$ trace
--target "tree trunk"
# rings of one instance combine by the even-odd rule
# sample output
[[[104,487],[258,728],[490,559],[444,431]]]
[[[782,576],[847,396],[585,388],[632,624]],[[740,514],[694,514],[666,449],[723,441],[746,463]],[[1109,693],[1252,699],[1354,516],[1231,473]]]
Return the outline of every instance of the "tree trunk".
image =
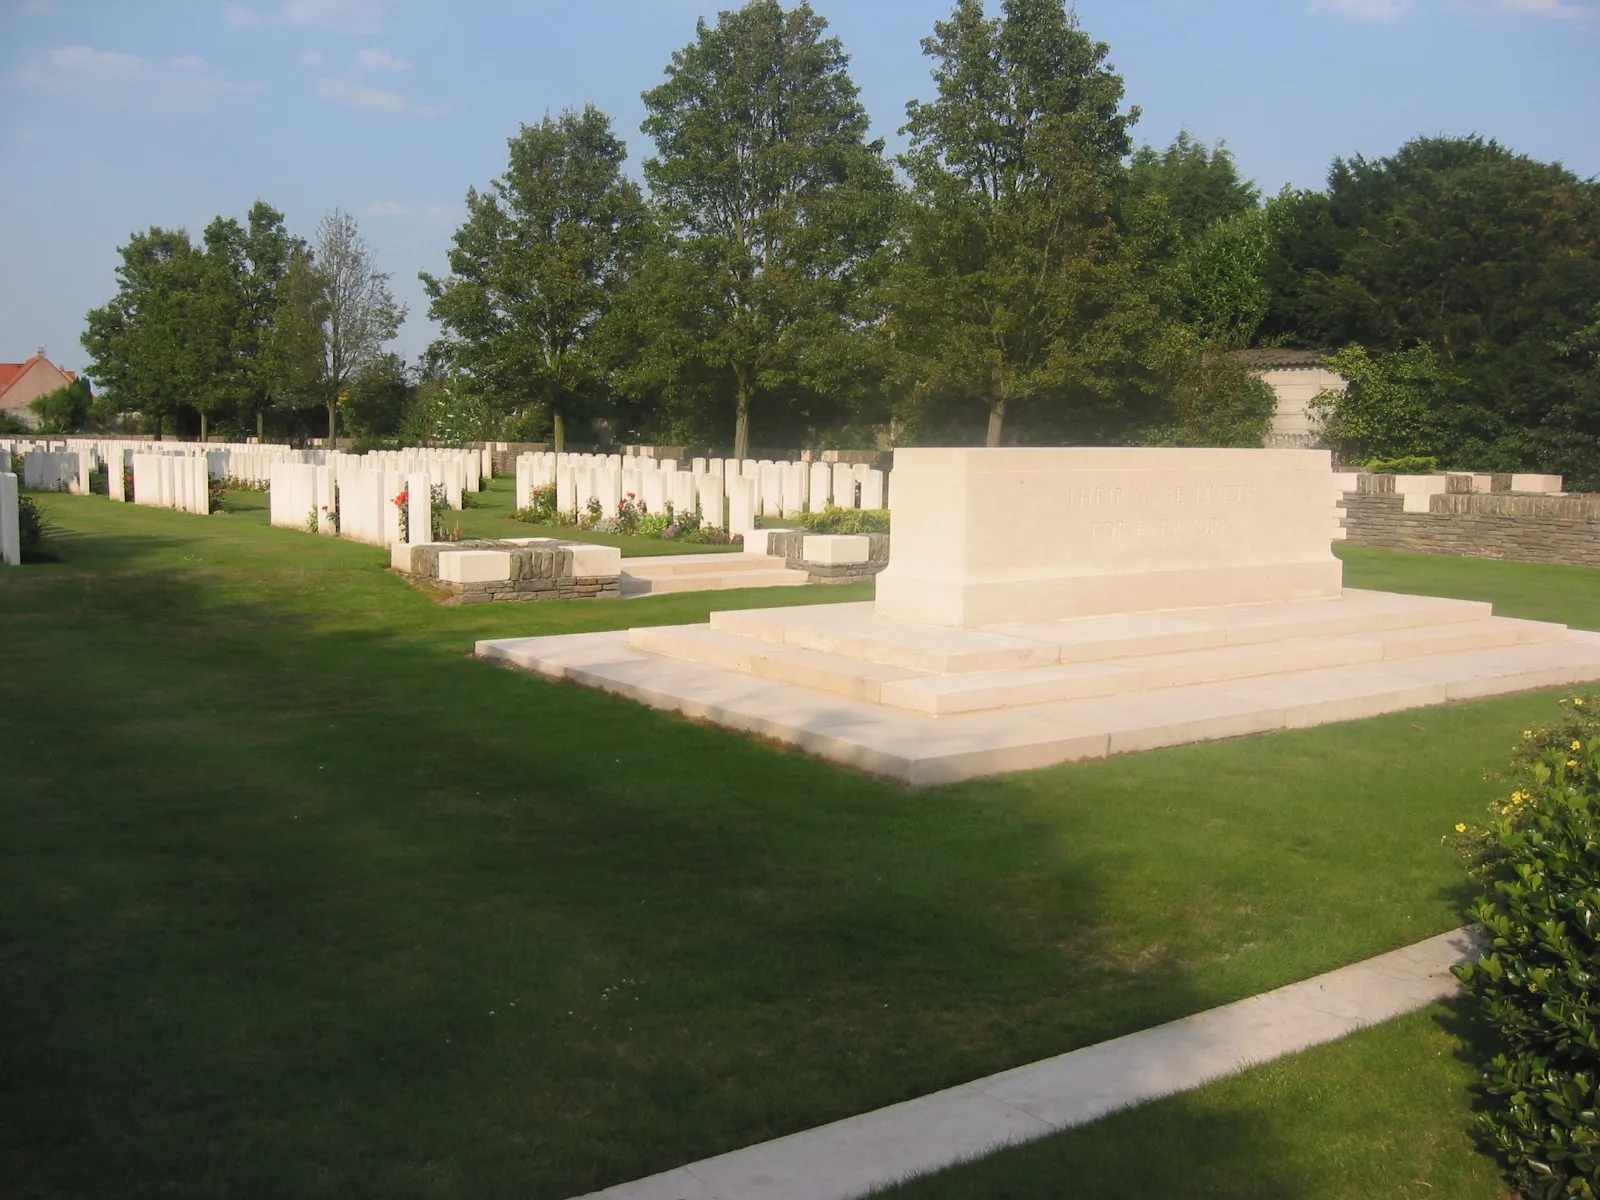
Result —
[[[1006,399],[1002,396],[990,401],[986,446],[991,447],[1000,446],[1003,429],[1006,409]]]
[[[258,444],[264,444],[264,409],[258,409],[257,415],[256,430],[257,440]]]
[[[208,414],[202,409],[199,414],[200,418],[200,442],[202,446],[206,444],[208,439]]]
[[[155,441],[159,442],[163,440],[163,428],[164,416],[158,413],[156,417],[155,426]]]
[[[560,411],[556,409],[553,413],[553,435],[555,452],[560,453],[565,451],[566,434],[564,417]]]
[[[750,397],[749,390],[742,377],[736,377],[736,421],[733,451],[733,457],[741,461],[749,457],[749,405]]]
[[[328,418],[328,442],[327,447],[330,451],[334,449],[337,425],[336,400],[329,400],[327,404]]]

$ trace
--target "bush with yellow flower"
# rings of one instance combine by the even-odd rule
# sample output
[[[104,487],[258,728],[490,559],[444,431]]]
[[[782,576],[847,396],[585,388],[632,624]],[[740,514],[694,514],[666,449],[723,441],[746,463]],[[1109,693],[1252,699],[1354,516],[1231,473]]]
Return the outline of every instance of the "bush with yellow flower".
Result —
[[[1591,696],[1564,699],[1561,715],[1550,727],[1525,730],[1512,762],[1517,787],[1493,801],[1483,826],[1456,825],[1456,833],[1486,891],[1469,913],[1491,944],[1486,954],[1456,971],[1497,1036],[1498,1051],[1484,1067],[1482,1128],[1520,1194],[1545,1200],[1600,1200],[1600,927],[1600,707]]]

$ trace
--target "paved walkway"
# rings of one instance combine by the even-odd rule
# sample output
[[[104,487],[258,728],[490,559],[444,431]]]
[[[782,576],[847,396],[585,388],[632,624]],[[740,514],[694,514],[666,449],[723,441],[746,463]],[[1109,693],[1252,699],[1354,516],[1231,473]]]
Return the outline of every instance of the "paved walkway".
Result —
[[[1228,1005],[936,1093],[590,1194],[587,1200],[851,1200],[906,1177],[923,1174],[1096,1119],[1115,1110],[1188,1089],[1412,1011],[1454,994],[1460,987],[1448,968],[1478,955],[1468,932],[1456,930],[1390,953]]]

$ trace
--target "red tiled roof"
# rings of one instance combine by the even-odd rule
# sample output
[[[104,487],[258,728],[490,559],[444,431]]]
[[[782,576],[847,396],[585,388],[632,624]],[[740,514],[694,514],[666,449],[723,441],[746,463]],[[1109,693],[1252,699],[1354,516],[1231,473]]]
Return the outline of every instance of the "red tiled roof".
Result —
[[[42,361],[56,370],[70,382],[77,379],[77,372],[58,369],[46,358],[36,355],[21,363],[0,363],[0,396],[3,396],[6,391],[35,364]]]
[[[0,363],[0,394],[4,393],[23,373],[37,361],[37,356],[21,363]]]

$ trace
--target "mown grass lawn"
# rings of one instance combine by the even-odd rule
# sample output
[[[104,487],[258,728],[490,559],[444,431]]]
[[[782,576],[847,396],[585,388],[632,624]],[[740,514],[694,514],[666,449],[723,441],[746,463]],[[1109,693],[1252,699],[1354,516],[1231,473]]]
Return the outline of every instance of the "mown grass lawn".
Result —
[[[715,592],[626,601],[440,608],[384,570],[384,551],[267,526],[259,506],[208,518],[52,495],[63,563],[0,572],[0,1179],[18,1196],[567,1196],[918,1094],[1222,1003],[1407,943],[1456,925],[1469,891],[1443,834],[1481,809],[1519,729],[1555,708],[1552,694],[1525,695],[913,792],[617,700],[472,661],[474,639],[700,620],[713,608],[863,599],[869,588]],[[1600,625],[1600,571],[1505,567],[1475,574],[1453,562],[1348,550],[1351,585],[1489,590],[1506,611]]]

